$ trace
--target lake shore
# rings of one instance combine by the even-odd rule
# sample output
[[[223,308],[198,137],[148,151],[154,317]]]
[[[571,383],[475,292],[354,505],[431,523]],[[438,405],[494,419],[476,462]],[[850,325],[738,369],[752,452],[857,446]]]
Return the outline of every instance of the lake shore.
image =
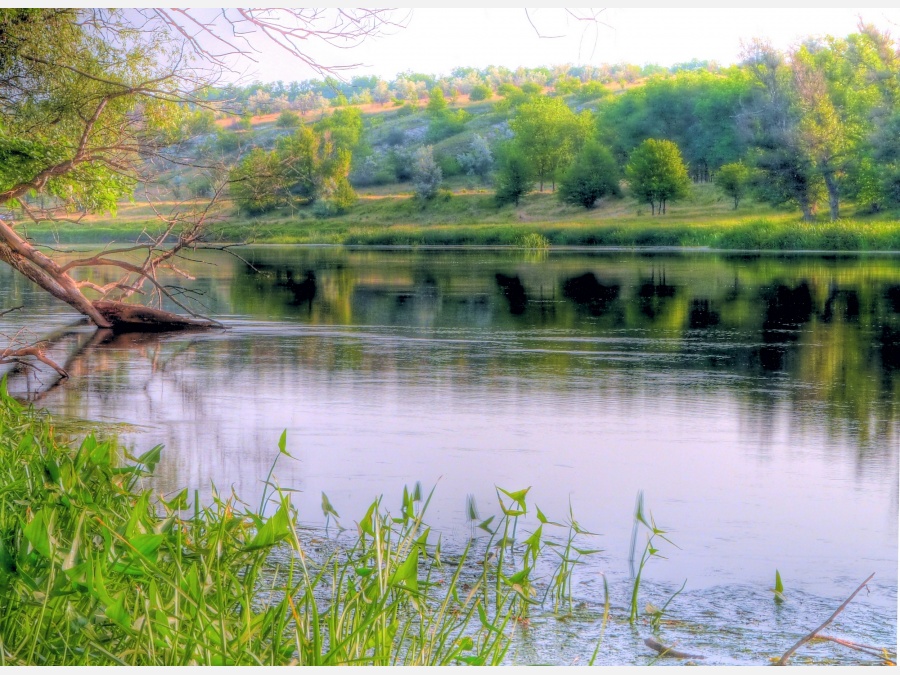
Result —
[[[809,223],[802,220],[798,212],[781,210],[750,201],[736,209],[710,184],[696,185],[690,198],[670,207],[668,215],[650,216],[645,206],[630,199],[603,200],[592,210],[562,205],[552,192],[528,194],[519,206],[496,207],[492,193],[485,189],[472,190],[459,185],[424,205],[396,186],[362,192],[359,201],[344,214],[328,218],[316,217],[313,207],[278,210],[255,218],[238,212],[226,201],[210,223],[208,241],[294,244],[444,246],[535,246],[534,242],[554,246],[657,247],[704,247],[717,250],[828,251],[900,251],[900,221],[894,212],[871,215],[845,208],[848,217],[832,222],[824,215]],[[152,235],[162,232],[161,222],[149,205],[137,203],[122,206],[116,216],[88,216],[77,223],[57,222],[29,226],[29,235],[38,243],[87,244],[133,241],[146,233]],[[157,209],[186,208],[192,204],[163,203]]]

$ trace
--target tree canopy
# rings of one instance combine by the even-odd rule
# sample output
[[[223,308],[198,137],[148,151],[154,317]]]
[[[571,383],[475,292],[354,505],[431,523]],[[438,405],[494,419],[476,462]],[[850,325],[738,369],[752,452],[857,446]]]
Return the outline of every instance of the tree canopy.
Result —
[[[625,171],[632,192],[635,197],[650,204],[652,213],[665,214],[667,201],[686,196],[690,183],[687,170],[677,145],[669,140],[647,139],[631,155]]]

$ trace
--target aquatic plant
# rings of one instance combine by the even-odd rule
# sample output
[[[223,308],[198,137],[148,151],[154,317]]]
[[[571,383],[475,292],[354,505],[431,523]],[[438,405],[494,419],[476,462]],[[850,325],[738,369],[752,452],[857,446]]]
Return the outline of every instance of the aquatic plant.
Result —
[[[644,514],[644,498],[643,491],[639,491],[637,496],[632,535],[629,561],[632,566],[632,574],[633,578],[629,620],[633,624],[638,618],[638,597],[643,571],[648,562],[653,558],[664,558],[654,544],[655,540],[660,539],[675,546],[666,536],[666,531],[659,528],[652,517],[652,513]],[[634,565],[638,533],[642,526],[646,531],[647,537],[646,542],[636,569]]]
[[[213,493],[210,505],[202,506],[196,494],[189,505],[187,490],[159,499],[139,486],[160,459],[160,446],[136,458],[125,453],[114,443],[89,436],[72,449],[55,432],[50,417],[20,404],[7,395],[4,382],[0,389],[0,639],[0,665],[158,665],[401,664],[500,663],[509,647],[508,622],[515,617],[516,593],[508,584],[493,585],[499,567],[488,564],[461,586],[470,548],[452,566],[444,562],[422,519],[428,506],[419,489],[405,490],[400,516],[391,515],[376,499],[359,522],[356,538],[322,552],[300,538],[290,494],[277,488],[272,480],[259,510],[250,509],[235,496]],[[286,455],[286,437],[278,445]]]

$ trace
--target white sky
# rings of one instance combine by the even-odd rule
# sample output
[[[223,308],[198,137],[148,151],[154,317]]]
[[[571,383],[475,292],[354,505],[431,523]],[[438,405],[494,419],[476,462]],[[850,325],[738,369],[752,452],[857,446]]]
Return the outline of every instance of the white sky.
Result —
[[[757,37],[769,39],[777,48],[786,48],[807,36],[826,35],[844,36],[855,31],[860,18],[900,36],[900,9],[801,8],[797,9],[757,8],[650,8],[608,8],[599,15],[605,25],[588,26],[571,19],[561,8],[531,9],[529,15],[544,35],[565,34],[557,39],[539,38],[530,24],[524,8],[418,8],[398,11],[399,17],[410,11],[407,27],[349,50],[332,49],[310,42],[310,54],[329,65],[359,63],[366,64],[346,76],[374,74],[389,79],[406,70],[447,75],[454,67],[500,65],[508,67],[568,64],[576,65],[626,62],[638,64],[656,63],[665,66],[695,58],[713,60],[725,65],[738,61],[741,41]],[[314,77],[276,48],[269,48],[258,56],[259,63],[248,68],[250,79],[291,81]]]

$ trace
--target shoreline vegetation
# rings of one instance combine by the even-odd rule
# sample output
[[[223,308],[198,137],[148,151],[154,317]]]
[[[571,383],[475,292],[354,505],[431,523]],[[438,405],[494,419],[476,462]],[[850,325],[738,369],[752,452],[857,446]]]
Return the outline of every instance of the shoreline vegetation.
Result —
[[[573,600],[574,570],[590,556],[600,553],[571,511],[563,522],[553,522],[527,500],[528,490],[497,490],[500,513],[483,520],[471,496],[466,508],[472,536],[461,553],[442,550],[441,538],[423,520],[432,495],[404,488],[400,509],[391,513],[377,498],[348,535],[326,495],[321,496],[326,531],[302,529],[288,491],[279,490],[273,477],[280,454],[290,457],[284,433],[258,508],[214,491],[208,505],[186,490],[162,497],[141,486],[161,458],[161,445],[135,458],[115,443],[89,434],[78,444],[57,431],[50,416],[8,396],[5,377],[0,383],[0,534],[0,665],[497,665],[510,662],[510,650],[520,630],[539,631],[551,615],[561,622],[578,621],[590,649],[589,666],[601,656],[608,627],[630,625],[634,643],[658,653],[647,659],[677,658],[689,664],[709,657],[665,645],[666,627],[679,625],[668,606],[684,589],[684,585],[659,607],[646,603],[640,581],[647,565],[672,543],[637,496],[630,558],[638,564],[624,604],[611,602],[610,586],[603,575],[603,603],[591,608]],[[827,641],[865,656],[867,662],[894,665],[894,652],[820,634],[870,580],[870,576],[825,622],[773,661],[782,664],[805,643]],[[539,523],[526,533],[518,520],[533,508]],[[784,602],[784,589],[776,570],[775,603]]]
[[[591,211],[560,205],[554,193],[534,193],[525,197],[519,207],[495,207],[492,194],[461,189],[424,206],[405,194],[383,194],[364,197],[344,215],[325,218],[318,217],[308,208],[280,211],[251,218],[225,203],[217,221],[209,225],[207,241],[255,244],[317,244],[369,246],[513,246],[536,249],[551,246],[651,247],[702,247],[719,250],[817,251],[900,251],[900,221],[885,214],[874,216],[862,214],[836,220],[805,221],[797,214],[750,203],[734,211],[717,196],[713,185],[695,186],[691,200],[671,208],[664,218],[643,213],[641,206],[630,200],[611,199]],[[89,216],[79,223],[51,222],[28,226],[29,237],[41,244],[97,244],[132,241],[142,236],[158,236],[163,226],[148,206],[140,204],[123,205],[115,217]]]

